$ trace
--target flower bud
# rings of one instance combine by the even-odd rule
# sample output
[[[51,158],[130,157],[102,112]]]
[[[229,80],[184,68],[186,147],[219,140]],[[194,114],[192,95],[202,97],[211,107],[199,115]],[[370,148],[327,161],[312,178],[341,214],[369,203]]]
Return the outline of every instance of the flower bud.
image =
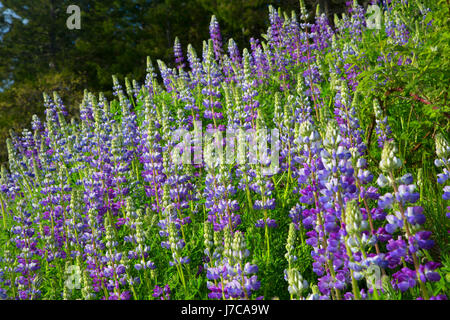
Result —
[[[396,157],[396,152],[397,154],[398,150],[394,142],[393,141],[389,141],[385,143],[381,156],[380,167],[384,172],[388,172],[401,167],[402,163],[400,159]]]
[[[346,229],[349,234],[353,234],[359,231],[360,226],[362,219],[362,217],[359,206],[355,200],[352,200],[347,203],[346,207],[345,214]]]
[[[314,129],[313,125],[309,121],[305,121],[300,124],[300,129],[299,129],[301,137],[309,137],[313,131]]]
[[[323,143],[326,149],[336,149],[338,146],[341,140],[339,129],[337,122],[334,120],[330,120],[327,125],[325,136]]]

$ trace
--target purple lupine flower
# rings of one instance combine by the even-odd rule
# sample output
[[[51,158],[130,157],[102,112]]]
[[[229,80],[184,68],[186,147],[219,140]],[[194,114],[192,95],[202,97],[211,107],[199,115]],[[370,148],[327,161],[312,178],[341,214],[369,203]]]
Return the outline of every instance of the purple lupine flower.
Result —
[[[219,62],[222,58],[223,49],[222,46],[222,39],[219,24],[215,16],[214,14],[211,18],[209,29],[210,35],[211,40],[212,38],[214,51],[215,59]]]
[[[173,50],[174,50],[175,62],[178,69],[183,68],[185,67],[183,54],[181,46],[181,44],[178,37],[176,37],[175,40]]]
[[[415,271],[412,270],[408,268],[404,267],[399,271],[393,274],[393,279],[391,282],[394,289],[398,289],[402,292],[404,292],[411,288],[415,287],[417,275],[416,275]]]
[[[442,173],[437,174],[437,182],[442,185],[444,185],[442,197],[444,201],[450,201],[450,186],[449,182],[450,172],[450,145],[443,135],[439,132],[436,136],[436,151],[437,159],[435,159],[435,165],[442,168]],[[450,218],[450,206],[447,206],[447,212],[446,214],[447,218]]]
[[[420,277],[423,283],[427,281],[434,282],[440,281],[441,277],[439,273],[435,271],[440,265],[439,263],[434,262],[430,261],[425,264],[420,266]]]
[[[157,285],[154,287],[152,296],[161,300],[170,300],[170,288],[167,284],[162,288]]]
[[[224,238],[223,247],[218,247],[213,256],[215,262],[214,267],[208,265],[207,277],[208,281],[207,287],[211,292],[207,295],[211,299],[219,299],[242,298],[249,299],[254,292],[260,289],[260,283],[255,275],[258,271],[258,267],[249,263],[244,263],[250,253],[247,248],[242,232],[236,231],[232,237],[229,229],[224,229]]]
[[[381,108],[380,108],[378,100],[374,100],[374,110],[376,121],[376,132],[378,136],[378,147],[383,148],[385,142],[388,141],[392,141],[391,134],[392,132],[390,126],[388,125],[387,116],[383,117]]]

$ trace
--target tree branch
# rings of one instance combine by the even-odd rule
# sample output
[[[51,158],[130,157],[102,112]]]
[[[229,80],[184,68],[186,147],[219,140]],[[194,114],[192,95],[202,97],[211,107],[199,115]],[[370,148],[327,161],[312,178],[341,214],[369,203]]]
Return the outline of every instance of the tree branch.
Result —
[[[413,98],[413,100],[423,103],[427,105],[433,104],[432,103],[432,102],[413,93],[408,94]],[[396,88],[393,88],[386,91],[385,96],[388,96],[394,92],[404,92],[404,89],[400,87]]]

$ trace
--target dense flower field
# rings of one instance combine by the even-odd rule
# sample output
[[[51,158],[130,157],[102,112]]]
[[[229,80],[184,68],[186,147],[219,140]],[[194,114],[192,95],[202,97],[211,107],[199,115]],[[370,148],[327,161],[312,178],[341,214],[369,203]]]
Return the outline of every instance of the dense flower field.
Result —
[[[409,132],[412,107],[408,118],[390,110],[388,95],[407,90],[392,86],[402,74],[421,63],[419,53],[436,30],[433,12],[418,1],[391,1],[379,3],[378,20],[372,18],[355,1],[348,15],[336,19],[333,29],[324,14],[310,19],[303,4],[299,15],[269,8],[269,27],[262,40],[251,39],[250,48],[240,51],[232,38],[225,44],[216,17],[211,17],[210,39],[204,42],[201,56],[188,44],[186,54],[177,38],[174,45],[175,68],[157,60],[162,86],[150,57],[147,63],[147,77],[143,84],[125,79],[124,87],[114,76],[114,101],[86,92],[80,107],[79,119],[68,121],[66,109],[58,95],[45,95],[46,119],[33,118],[32,128],[8,139],[9,168],[2,167],[0,182],[0,299],[425,299],[447,299],[449,267],[448,242],[450,146],[445,124],[433,131],[435,146],[426,163],[434,163],[435,176],[427,176],[431,169],[408,166],[402,157],[407,153],[401,130]],[[419,91],[410,91],[391,106],[414,105],[445,107]],[[449,75],[434,81],[445,82]]]

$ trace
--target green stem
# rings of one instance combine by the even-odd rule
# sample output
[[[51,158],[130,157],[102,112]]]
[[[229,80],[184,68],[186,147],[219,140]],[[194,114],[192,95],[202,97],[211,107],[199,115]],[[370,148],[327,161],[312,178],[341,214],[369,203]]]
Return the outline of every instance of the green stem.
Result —
[[[3,221],[3,225],[5,230],[7,229],[6,218],[6,214],[7,216],[6,212],[2,197],[0,194],[0,201],[2,212]]]
[[[428,291],[425,285],[421,280],[420,278],[419,263],[417,257],[415,253],[411,253],[413,260],[413,262],[415,269],[420,288],[424,299],[429,301],[429,296]],[[409,224],[406,218],[404,209],[402,203],[398,202],[402,218],[406,233],[407,238],[410,239],[411,235],[410,229],[409,228]],[[392,181],[392,185],[395,193],[397,194],[398,192],[393,173],[394,172],[390,171],[389,174]]]
[[[268,265],[270,258],[270,247],[269,230],[266,222],[265,227],[265,234],[266,246],[267,250],[266,265]],[[268,214],[264,215],[267,216],[267,215]]]

